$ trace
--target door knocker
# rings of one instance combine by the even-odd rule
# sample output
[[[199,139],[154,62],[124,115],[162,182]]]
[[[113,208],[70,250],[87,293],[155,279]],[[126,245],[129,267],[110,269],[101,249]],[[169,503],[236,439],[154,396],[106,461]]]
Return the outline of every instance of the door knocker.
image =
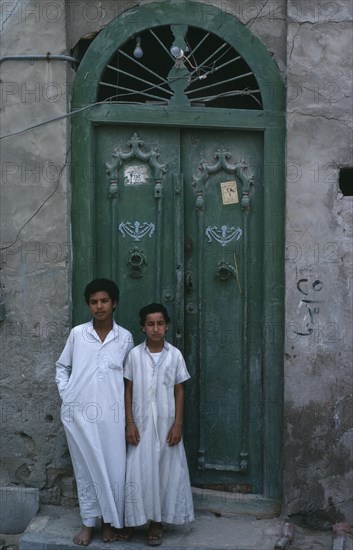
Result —
[[[238,266],[237,267],[236,255],[234,251],[234,266],[230,264],[223,260],[219,261],[216,267],[217,270],[216,273],[217,278],[222,281],[226,281],[231,276],[235,277],[239,290],[240,294],[243,294],[242,289],[240,284]]]
[[[223,281],[228,279],[231,275],[237,278],[237,274],[236,270],[233,266],[228,263],[224,261],[220,261],[217,265],[217,271],[216,275],[219,279]]]
[[[130,256],[126,264],[130,266],[130,276],[134,278],[141,278],[144,274],[144,269],[148,263],[145,255],[143,251],[137,247],[135,247],[129,251]]]

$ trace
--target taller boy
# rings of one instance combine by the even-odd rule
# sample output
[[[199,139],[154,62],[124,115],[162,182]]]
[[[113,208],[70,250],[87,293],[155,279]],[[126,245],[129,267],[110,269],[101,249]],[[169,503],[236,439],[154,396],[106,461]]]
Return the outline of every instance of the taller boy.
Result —
[[[102,536],[105,541],[117,540],[117,534],[112,527],[121,528],[124,522],[125,440],[123,362],[133,345],[132,334],[114,322],[113,313],[119,301],[119,290],[113,281],[105,279],[96,279],[87,285],[84,292],[85,299],[92,315],[92,320],[88,323],[77,326],[72,330],[61,355],[56,364],[56,381],[62,401],[61,417],[65,430],[77,484],[80,509],[83,525],[81,531],[73,539],[75,544],[87,546],[92,538],[97,517],[102,517]]]

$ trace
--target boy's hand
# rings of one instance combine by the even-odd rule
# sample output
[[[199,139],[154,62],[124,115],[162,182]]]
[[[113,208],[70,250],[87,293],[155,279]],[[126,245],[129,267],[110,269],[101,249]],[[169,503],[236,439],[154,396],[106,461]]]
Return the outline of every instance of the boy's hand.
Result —
[[[168,435],[167,438],[167,442],[169,446],[174,446],[181,442],[182,434],[182,427],[177,425],[174,423],[170,430]]]
[[[138,430],[136,426],[133,422],[129,422],[126,426],[126,439],[127,443],[136,446],[139,444],[140,439]]]

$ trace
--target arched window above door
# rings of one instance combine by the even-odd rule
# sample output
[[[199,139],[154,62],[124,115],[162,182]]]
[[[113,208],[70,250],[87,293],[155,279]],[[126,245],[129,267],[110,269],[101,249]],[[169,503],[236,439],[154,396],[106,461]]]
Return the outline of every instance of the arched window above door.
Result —
[[[164,25],[146,29],[132,36],[115,51],[106,66],[99,84],[97,101],[109,101],[121,104],[144,104],[167,105],[175,100],[175,96],[179,95],[179,104],[201,107],[236,109],[262,109],[262,97],[256,78],[245,60],[226,40],[207,30],[187,25]]]

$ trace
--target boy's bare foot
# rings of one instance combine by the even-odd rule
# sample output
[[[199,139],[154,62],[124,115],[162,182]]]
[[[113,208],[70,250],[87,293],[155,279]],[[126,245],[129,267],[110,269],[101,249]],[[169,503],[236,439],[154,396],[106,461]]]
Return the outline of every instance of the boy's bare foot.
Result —
[[[83,546],[88,546],[91,541],[93,535],[94,529],[94,527],[87,527],[83,525],[80,532],[76,535],[74,536],[73,541],[75,544]]]
[[[153,546],[157,546],[161,545],[163,537],[163,527],[162,523],[156,522],[151,521],[149,525],[148,536],[148,545]]]
[[[102,522],[102,538],[104,542],[112,542],[118,540],[118,534],[114,528],[108,523],[106,523]]]

